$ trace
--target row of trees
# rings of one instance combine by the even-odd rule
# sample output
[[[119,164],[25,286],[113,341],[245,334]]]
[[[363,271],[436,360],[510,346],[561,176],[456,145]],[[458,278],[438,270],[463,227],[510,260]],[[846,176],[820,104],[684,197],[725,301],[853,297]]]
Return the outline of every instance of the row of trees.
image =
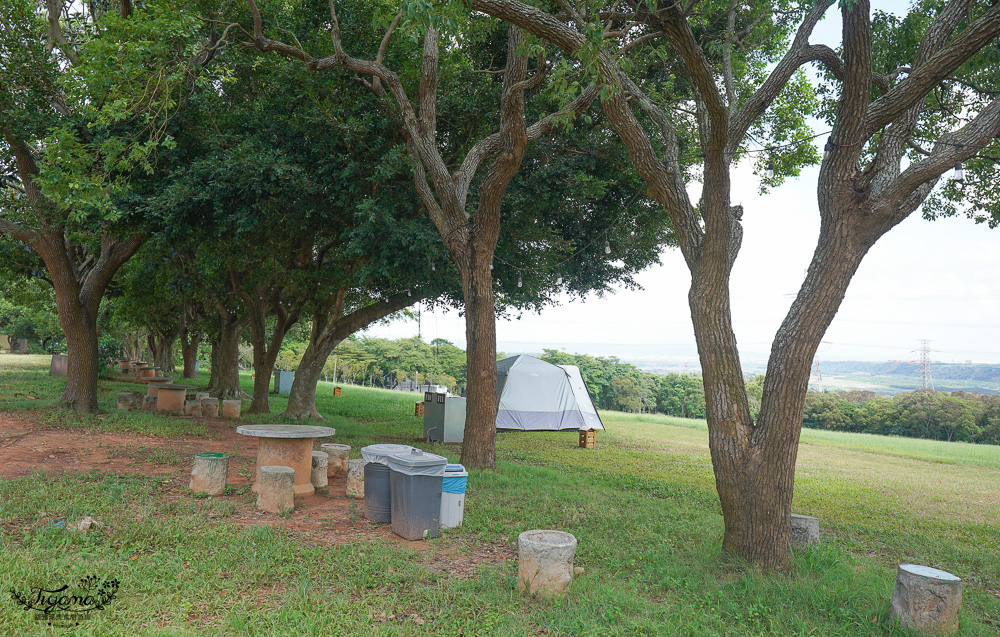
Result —
[[[395,218],[378,194],[388,185],[392,211],[410,210],[415,224],[429,220],[439,254],[451,272],[451,299],[464,307],[467,321],[469,404],[463,463],[488,468],[494,461],[495,312],[504,307],[537,305],[550,299],[573,263],[572,292],[603,288],[643,260],[636,252],[667,240],[661,221],[668,218],[691,275],[690,307],[704,376],[711,449],[725,524],[724,549],[774,569],[789,563],[788,530],[798,438],[811,360],[863,258],[879,238],[923,205],[925,215],[954,213],[961,204],[979,218],[997,220],[994,156],[1000,113],[993,44],[1000,31],[1000,5],[965,0],[920,0],[905,18],[874,12],[866,0],[841,1],[842,48],[809,43],[812,31],[833,0],[721,3],[563,1],[537,6],[517,1],[303,3],[247,0],[247,12],[224,16],[216,2],[120,4],[14,1],[5,4],[0,40],[0,129],[4,154],[17,177],[3,203],[0,231],[34,249],[50,276],[71,356],[65,403],[81,410],[96,409],[92,369],[98,304],[117,273],[149,237],[191,256],[224,293],[204,302],[219,360],[229,361],[241,328],[250,328],[262,365],[272,361],[287,321],[309,313],[315,347],[302,361],[312,378],[333,346],[375,315],[405,306],[405,297],[446,294],[406,279],[399,261],[426,258],[409,236],[384,235],[385,223],[371,229],[366,251],[346,252],[354,222]],[[756,167],[774,166],[765,189],[820,159],[804,115],[819,114],[832,127],[819,172],[820,237],[805,281],[774,341],[759,407],[742,373],[730,311],[729,277],[742,241],[742,208],[731,204],[731,169],[756,146]],[[575,116],[608,122],[615,135],[574,127],[593,150],[580,151],[558,127]],[[338,213],[307,240],[283,224]],[[961,160],[968,180],[933,192],[941,176]],[[188,246],[173,234],[205,219],[203,240]],[[307,293],[297,291],[298,279],[275,284],[271,274],[302,273]],[[818,63],[826,76],[814,87],[801,69]],[[253,272],[237,266],[243,255],[272,267]],[[701,201],[690,201],[687,186],[696,177],[703,181]],[[213,379],[228,392],[232,377]],[[276,256],[265,249],[290,241]]]
[[[546,349],[540,359],[559,365],[574,365],[578,367],[595,403],[598,408],[640,413],[659,413],[688,418],[705,418],[705,396],[702,378],[698,375],[669,373],[663,375],[643,371],[634,365],[620,361],[617,357],[594,357]]]
[[[949,393],[930,390],[920,390],[890,397],[878,396],[868,391],[829,393],[810,392],[806,395],[803,426],[814,428],[842,431],[991,444],[1000,444],[1000,396],[958,391]]]

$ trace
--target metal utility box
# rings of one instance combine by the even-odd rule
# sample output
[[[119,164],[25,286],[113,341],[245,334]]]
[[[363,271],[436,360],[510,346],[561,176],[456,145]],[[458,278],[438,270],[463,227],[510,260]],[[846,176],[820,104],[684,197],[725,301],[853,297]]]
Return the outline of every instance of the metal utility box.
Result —
[[[273,393],[281,395],[289,395],[294,377],[294,372],[290,371],[274,371],[274,384]]]
[[[425,439],[431,442],[441,442],[450,443],[463,441],[466,415],[466,399],[462,397],[452,397],[442,393],[426,392],[424,398],[424,412],[423,419]]]

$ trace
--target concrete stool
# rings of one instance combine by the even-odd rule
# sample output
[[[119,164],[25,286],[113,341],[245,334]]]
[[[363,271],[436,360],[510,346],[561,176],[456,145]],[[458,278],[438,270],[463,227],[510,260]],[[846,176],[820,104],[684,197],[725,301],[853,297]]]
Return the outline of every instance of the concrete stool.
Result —
[[[157,409],[157,402],[158,398],[155,396],[151,396],[147,395],[143,396],[141,409],[144,411],[151,411],[155,412]]]
[[[329,457],[328,474],[329,478],[343,477],[347,474],[348,466],[348,459],[352,446],[340,444],[327,443],[320,445],[320,450],[327,453]]]
[[[903,564],[898,567],[896,582],[891,601],[890,619],[899,618],[900,626],[906,629],[936,635],[951,635],[958,631],[958,612],[961,605],[962,589],[962,580],[954,575],[931,567],[909,564]]]
[[[195,493],[205,492],[213,496],[222,495],[226,486],[228,470],[229,455],[222,453],[204,452],[195,455],[190,485],[190,489]]]
[[[202,400],[210,397],[210,393],[206,392],[196,392],[195,396],[195,400],[202,401]]]
[[[519,564],[518,571],[518,589],[526,595],[563,596],[568,592],[574,571],[573,564],[577,541],[573,534],[555,530],[531,530],[519,534],[518,541]]]
[[[200,400],[186,400],[184,404],[184,415],[202,416],[202,406]]]
[[[267,513],[277,513],[290,510],[294,507],[294,485],[295,472],[293,468],[284,466],[269,465],[260,467],[259,472],[259,492],[256,504],[257,508]]]
[[[204,398],[202,401],[202,414],[204,417],[215,418],[219,417],[219,399],[215,398]]]
[[[59,376],[63,377],[67,376],[68,360],[68,355],[53,354],[50,361],[50,369],[49,371],[50,375]]]
[[[348,460],[346,494],[347,496],[362,499],[364,498],[364,469],[365,461],[361,459]]]
[[[329,457],[327,453],[323,451],[312,451],[312,459],[311,482],[315,488],[327,487],[328,483],[327,473],[328,469]]]
[[[117,408],[120,410],[131,410],[136,408],[136,404],[137,402],[135,393],[129,392],[118,392],[117,397]]]
[[[222,414],[223,418],[231,419],[232,418],[239,418],[241,411],[241,400],[222,400]]]
[[[791,514],[791,520],[790,543],[794,545],[806,545],[816,543],[820,541],[819,521],[816,517],[795,514]]]

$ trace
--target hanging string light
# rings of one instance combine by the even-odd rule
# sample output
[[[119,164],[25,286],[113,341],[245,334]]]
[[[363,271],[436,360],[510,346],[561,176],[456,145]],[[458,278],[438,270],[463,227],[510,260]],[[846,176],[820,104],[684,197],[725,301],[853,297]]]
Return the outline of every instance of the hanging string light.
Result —
[[[523,283],[522,278],[520,273],[519,272],[517,284],[518,288],[519,288],[523,287]]]
[[[772,158],[768,162],[766,170],[766,178],[770,180],[774,178],[775,170],[775,164]]]
[[[407,288],[406,291],[408,297],[412,297],[411,289]]]
[[[609,241],[606,240],[605,243],[604,250],[605,254],[609,254],[611,253],[611,249]]]
[[[562,271],[558,271],[557,274],[556,284],[558,285],[562,285],[563,279],[561,272]]]
[[[955,181],[964,181],[964,170],[962,161],[957,161],[954,166],[953,179]]]

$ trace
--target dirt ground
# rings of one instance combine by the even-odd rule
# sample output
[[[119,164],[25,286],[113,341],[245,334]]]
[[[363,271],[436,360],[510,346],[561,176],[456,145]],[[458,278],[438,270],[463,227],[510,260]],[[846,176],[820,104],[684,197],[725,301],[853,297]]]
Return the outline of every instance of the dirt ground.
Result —
[[[164,497],[171,499],[191,499],[188,487],[192,457],[199,452],[223,452],[231,455],[227,484],[234,488],[235,494],[215,497],[215,501],[229,501],[235,505],[235,511],[226,517],[241,526],[264,525],[284,528],[300,541],[318,545],[331,545],[380,539],[397,542],[422,552],[422,562],[431,569],[448,572],[453,576],[472,576],[479,565],[517,559],[515,547],[505,543],[483,543],[470,538],[448,537],[433,543],[405,540],[393,534],[389,525],[369,523],[364,517],[364,500],[346,497],[346,477],[331,478],[328,487],[309,496],[296,497],[294,511],[287,518],[256,511],[253,495],[246,493],[254,472],[257,447],[256,439],[237,434],[231,422],[221,419],[197,418],[211,429],[211,439],[178,440],[124,433],[113,433],[84,429],[62,429],[40,426],[25,418],[24,413],[0,412],[0,479],[18,478],[39,471],[52,475],[96,470],[103,473],[155,475],[166,478]]]

